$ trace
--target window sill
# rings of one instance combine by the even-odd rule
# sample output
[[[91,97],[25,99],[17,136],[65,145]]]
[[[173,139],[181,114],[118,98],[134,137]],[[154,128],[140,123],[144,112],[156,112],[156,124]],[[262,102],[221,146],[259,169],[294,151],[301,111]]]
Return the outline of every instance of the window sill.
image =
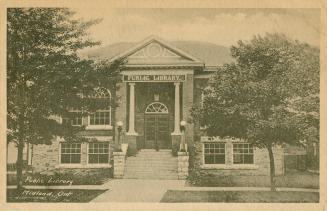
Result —
[[[87,168],[110,168],[113,166],[109,164],[88,164],[84,167]]]
[[[218,164],[204,164],[200,167],[203,169],[224,169],[229,170],[227,169],[236,170],[249,170],[254,169],[252,170],[259,169],[259,166],[254,164],[236,164],[232,165]]]
[[[84,166],[81,164],[60,164],[55,167],[57,168],[81,168]]]
[[[60,164],[55,167],[57,168],[111,168],[112,166],[113,165],[107,164],[89,164],[85,165],[79,164]]]
[[[110,125],[89,125],[84,129],[89,130],[111,130],[114,128]]]

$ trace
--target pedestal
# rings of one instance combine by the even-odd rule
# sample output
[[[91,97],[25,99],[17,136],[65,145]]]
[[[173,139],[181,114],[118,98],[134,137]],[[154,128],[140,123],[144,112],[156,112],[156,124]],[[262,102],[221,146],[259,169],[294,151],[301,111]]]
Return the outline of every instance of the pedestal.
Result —
[[[127,154],[128,156],[133,155],[135,155],[137,152],[137,135],[126,135],[126,140],[128,144],[128,149]]]
[[[123,178],[124,175],[125,161],[126,154],[123,152],[113,152],[114,162],[114,178]]]
[[[172,134],[171,137],[172,135],[172,152],[174,156],[177,156],[177,152],[178,152],[181,141],[181,135],[176,135]]]
[[[188,177],[189,165],[189,156],[187,152],[178,152],[178,179],[186,179]]]

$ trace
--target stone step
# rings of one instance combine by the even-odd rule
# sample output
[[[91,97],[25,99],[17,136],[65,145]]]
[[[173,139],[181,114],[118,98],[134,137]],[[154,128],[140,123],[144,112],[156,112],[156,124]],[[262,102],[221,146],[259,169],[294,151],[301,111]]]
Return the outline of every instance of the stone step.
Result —
[[[156,171],[140,170],[135,170],[137,171],[131,170],[125,170],[125,174],[127,175],[130,174],[134,174],[136,175],[141,174],[158,175],[172,175],[177,174],[177,170],[168,170]]]
[[[162,173],[146,172],[126,172],[124,173],[126,176],[135,175],[135,176],[142,175],[152,175],[157,177],[172,176],[177,175],[177,172],[172,172]]]
[[[157,166],[162,165],[166,166],[169,165],[173,166],[177,165],[177,162],[158,162],[160,161],[156,162],[147,162],[141,161],[143,162],[133,161],[130,161],[126,162],[126,165],[130,165],[128,164],[133,165],[137,164],[144,165],[142,164],[147,165],[147,164],[150,165],[154,166],[159,165]]]
[[[162,150],[158,151],[151,149],[141,149],[135,156],[131,156],[127,158],[125,167],[124,178],[145,179],[178,179],[178,162],[177,157],[173,157],[171,150]]]
[[[126,162],[126,166],[141,166],[156,167],[170,167],[168,166],[175,167],[179,165],[176,163],[152,163],[146,162],[148,163],[142,162]]]
[[[174,158],[178,158],[168,154],[138,154],[140,155],[130,156],[133,157],[161,157]]]
[[[150,156],[148,157],[128,157],[127,160],[157,160],[166,161],[164,160],[171,161],[177,161],[177,158],[167,157],[158,157]]]
[[[138,153],[134,156],[145,155],[162,155],[173,156],[171,152],[140,152]]]
[[[177,169],[179,168],[162,168],[150,169],[149,171],[149,168],[132,168],[133,167],[124,170],[127,172],[155,172],[153,173],[158,172],[177,172]]]

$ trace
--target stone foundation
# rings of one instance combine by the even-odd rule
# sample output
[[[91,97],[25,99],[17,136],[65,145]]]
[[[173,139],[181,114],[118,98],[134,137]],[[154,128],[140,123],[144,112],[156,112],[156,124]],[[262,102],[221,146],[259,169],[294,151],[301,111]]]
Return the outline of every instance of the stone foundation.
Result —
[[[186,179],[188,177],[189,165],[189,154],[188,156],[187,152],[178,152],[178,179]]]

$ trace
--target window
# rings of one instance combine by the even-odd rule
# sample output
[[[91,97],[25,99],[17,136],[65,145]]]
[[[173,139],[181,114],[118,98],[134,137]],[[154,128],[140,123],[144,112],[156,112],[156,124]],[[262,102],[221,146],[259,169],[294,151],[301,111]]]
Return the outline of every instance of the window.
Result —
[[[225,143],[204,143],[204,163],[207,164],[225,164]]]
[[[251,144],[243,143],[237,143],[233,144],[233,164],[252,164],[254,163],[254,159],[253,146],[249,145]]]
[[[110,125],[110,111],[98,111],[94,113],[95,114],[90,115],[90,125]]]
[[[79,143],[61,143],[61,163],[64,164],[79,164],[81,161],[81,144]]]
[[[98,88],[97,90],[96,88],[94,95],[91,96],[97,103],[102,104],[106,107],[105,109],[96,111],[96,112],[90,115],[89,120],[89,125],[93,126],[106,125],[111,125],[111,105],[110,107],[111,99],[111,94],[109,90],[102,88]]]
[[[80,112],[70,112],[72,113],[70,117],[63,117],[62,119],[62,123],[65,124],[69,124],[73,126],[81,126],[82,124],[82,116],[80,116]]]
[[[93,164],[108,164],[109,160],[109,143],[105,142],[98,142],[96,143],[89,143],[88,156],[88,163]]]

